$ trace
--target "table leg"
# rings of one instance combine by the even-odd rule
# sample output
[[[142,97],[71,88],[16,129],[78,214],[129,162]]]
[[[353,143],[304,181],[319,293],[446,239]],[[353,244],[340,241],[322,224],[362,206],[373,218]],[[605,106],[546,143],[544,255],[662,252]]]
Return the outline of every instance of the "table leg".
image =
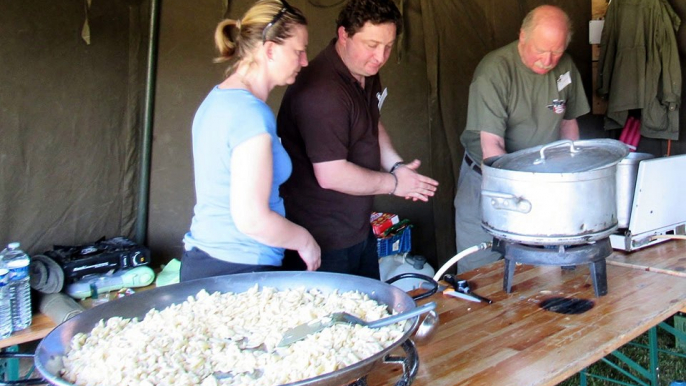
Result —
[[[588,381],[587,380],[587,369],[583,369],[579,374],[580,374],[580,381],[579,385],[582,386],[587,386]]]
[[[658,364],[659,360],[658,356],[659,352],[658,344],[657,327],[653,327],[648,331],[649,337],[649,341],[650,349],[649,347],[650,377],[650,381],[653,386],[659,386],[659,366]]]
[[[640,344],[632,342],[627,344],[648,350],[648,366],[644,367],[627,356],[619,350],[600,360],[635,383],[628,383],[615,379],[609,378],[591,373],[586,369],[580,372],[580,386],[586,386],[588,377],[604,380],[610,384],[650,386],[658,386],[660,374],[659,357],[660,352],[684,358],[686,358],[685,354],[660,348],[658,344],[658,327],[675,336],[676,340],[681,339],[686,341],[686,334],[678,329],[671,326],[663,321],[647,331],[648,344]],[[631,374],[625,367],[628,367],[636,372],[638,375]],[[608,359],[610,356],[616,359],[617,363]],[[676,314],[675,319],[675,327],[676,323]]]
[[[0,379],[4,381],[15,381],[19,379],[19,359],[10,357],[8,358],[0,358]],[[11,346],[1,350],[6,353],[14,353],[18,352],[18,346],[14,345],[16,346]]]
[[[675,348],[680,350],[686,352],[686,314],[680,312],[674,316],[674,328],[681,333],[679,334],[675,334],[676,337],[675,342]]]

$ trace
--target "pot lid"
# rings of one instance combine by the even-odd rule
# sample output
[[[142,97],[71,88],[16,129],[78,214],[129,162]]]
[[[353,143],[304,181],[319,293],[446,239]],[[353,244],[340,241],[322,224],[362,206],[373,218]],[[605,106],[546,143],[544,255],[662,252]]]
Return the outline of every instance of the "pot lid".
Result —
[[[491,166],[495,168],[516,171],[548,173],[584,172],[611,166],[618,163],[629,154],[629,148],[622,142],[610,139],[594,139],[577,141],[565,140],[557,141],[544,145],[530,148],[503,155],[493,162]]]

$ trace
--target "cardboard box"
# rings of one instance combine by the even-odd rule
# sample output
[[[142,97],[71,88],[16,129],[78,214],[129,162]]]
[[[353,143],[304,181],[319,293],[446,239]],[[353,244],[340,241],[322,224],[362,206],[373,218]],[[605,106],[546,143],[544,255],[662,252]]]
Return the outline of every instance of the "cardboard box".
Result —
[[[382,237],[385,230],[386,230],[395,224],[399,223],[399,218],[396,214],[386,213],[373,212],[370,217],[370,221],[372,226],[373,231],[376,237]]]

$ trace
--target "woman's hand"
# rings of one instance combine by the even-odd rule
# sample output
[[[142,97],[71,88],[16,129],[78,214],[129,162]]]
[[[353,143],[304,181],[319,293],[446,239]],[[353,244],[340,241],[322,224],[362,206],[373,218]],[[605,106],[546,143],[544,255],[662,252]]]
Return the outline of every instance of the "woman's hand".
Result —
[[[310,236],[308,232],[308,239],[302,247],[297,250],[301,258],[306,265],[308,271],[316,271],[321,265],[321,251],[320,247],[311,235]]]

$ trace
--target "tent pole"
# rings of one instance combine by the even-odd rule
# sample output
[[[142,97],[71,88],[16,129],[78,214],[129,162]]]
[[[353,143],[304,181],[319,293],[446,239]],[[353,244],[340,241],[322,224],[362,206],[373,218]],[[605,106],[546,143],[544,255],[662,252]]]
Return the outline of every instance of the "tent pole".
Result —
[[[141,161],[139,175],[140,173],[138,196],[138,205],[136,225],[136,234],[135,239],[138,244],[144,245],[147,237],[147,231],[149,200],[150,174],[150,169],[152,146],[152,131],[154,107],[154,98],[157,54],[157,50],[159,27],[159,11],[161,0],[151,0],[150,19],[146,81],[144,115],[144,126],[141,141]]]

